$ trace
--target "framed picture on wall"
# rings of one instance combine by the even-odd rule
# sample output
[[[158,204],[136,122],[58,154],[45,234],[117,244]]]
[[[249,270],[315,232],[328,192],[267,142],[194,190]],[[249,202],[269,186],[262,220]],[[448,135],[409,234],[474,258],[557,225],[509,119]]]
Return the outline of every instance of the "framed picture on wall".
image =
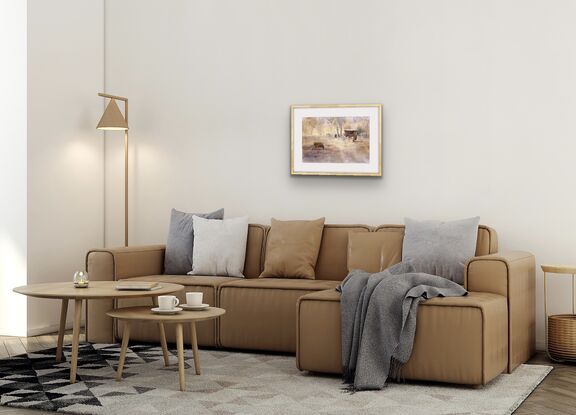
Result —
[[[291,175],[361,176],[382,176],[382,104],[351,104],[349,105],[292,105],[291,110]]]

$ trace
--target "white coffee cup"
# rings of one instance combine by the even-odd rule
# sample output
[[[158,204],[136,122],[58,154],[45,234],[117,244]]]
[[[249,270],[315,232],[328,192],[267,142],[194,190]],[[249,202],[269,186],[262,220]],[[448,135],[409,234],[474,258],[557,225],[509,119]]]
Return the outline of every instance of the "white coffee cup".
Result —
[[[160,310],[167,311],[173,310],[175,307],[179,305],[179,301],[177,297],[170,295],[164,295],[162,296],[158,296],[158,305]]]
[[[201,292],[188,292],[187,291],[186,296],[187,305],[192,306],[198,306],[202,305],[203,297],[203,293]]]

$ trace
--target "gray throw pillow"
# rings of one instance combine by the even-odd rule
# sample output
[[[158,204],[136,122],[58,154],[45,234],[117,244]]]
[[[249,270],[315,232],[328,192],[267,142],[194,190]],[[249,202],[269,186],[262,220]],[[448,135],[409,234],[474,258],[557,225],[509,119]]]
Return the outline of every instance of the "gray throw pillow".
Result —
[[[437,221],[417,221],[405,217],[405,233],[403,244],[402,260],[412,262],[418,272],[422,272],[440,276],[461,284],[464,280],[464,265],[467,260],[475,255],[479,221],[479,217],[447,222]]]
[[[172,209],[168,236],[166,246],[164,265],[164,274],[184,275],[192,270],[194,237],[193,220],[193,215],[208,219],[223,219],[224,215],[224,209],[220,209],[210,213],[199,214],[197,213],[187,213]]]

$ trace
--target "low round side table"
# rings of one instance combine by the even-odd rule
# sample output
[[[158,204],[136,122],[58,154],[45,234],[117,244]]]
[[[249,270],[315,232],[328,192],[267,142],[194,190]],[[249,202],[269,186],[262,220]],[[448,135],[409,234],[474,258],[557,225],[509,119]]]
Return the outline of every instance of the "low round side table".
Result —
[[[196,332],[196,322],[213,319],[225,314],[225,310],[221,308],[212,307],[199,311],[182,311],[176,314],[157,314],[152,312],[150,307],[129,307],[112,310],[107,313],[108,316],[115,318],[124,322],[121,351],[116,377],[117,382],[122,379],[122,373],[129,341],[130,331],[130,322],[135,321],[143,321],[161,323],[172,323],[176,324],[176,337],[179,373],[179,382],[181,391],[185,391],[185,372],[184,357],[183,334],[183,324],[190,324],[191,334],[191,343],[196,374],[200,375],[201,371]],[[165,333],[160,331],[160,339],[164,355],[164,360],[165,366],[169,366],[168,355],[166,344]]]
[[[544,275],[544,303],[545,323],[546,349],[548,357],[554,361],[567,361],[576,362],[576,266],[562,265],[541,265]],[[549,315],[547,301],[547,284],[548,274],[567,274],[572,276],[572,314],[561,314]]]
[[[61,310],[56,358],[57,363],[61,361],[64,335],[69,300],[74,300],[75,307],[73,327],[72,350],[70,374],[70,382],[74,384],[76,380],[82,305],[83,301],[94,299],[132,298],[151,297],[173,293],[184,289],[183,285],[168,283],[162,283],[154,290],[116,290],[117,281],[96,281],[90,282],[87,288],[75,288],[72,281],[68,282],[33,284],[14,288],[13,291],[27,296],[39,298],[61,299]]]

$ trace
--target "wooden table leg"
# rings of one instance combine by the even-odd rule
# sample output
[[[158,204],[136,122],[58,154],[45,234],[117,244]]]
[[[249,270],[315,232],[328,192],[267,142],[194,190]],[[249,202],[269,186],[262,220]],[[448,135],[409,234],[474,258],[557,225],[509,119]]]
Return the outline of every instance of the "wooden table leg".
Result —
[[[183,391],[185,390],[185,372],[184,357],[183,334],[183,327],[182,323],[176,323],[176,337],[177,349],[179,372],[179,376],[180,390]]]
[[[169,366],[169,355],[168,351],[164,325],[161,321],[159,324],[160,336],[160,341],[163,353],[165,366]],[[152,303],[152,304],[155,308],[157,305],[157,297],[151,297]]]
[[[160,338],[160,340],[164,358],[164,362],[165,366],[169,366],[169,355],[167,345],[165,330],[164,324],[161,322],[157,324],[159,324]]]
[[[66,322],[68,307],[68,299],[62,299],[61,308],[60,321],[58,337],[56,356],[56,361],[61,363],[62,357],[63,344],[66,326]]]
[[[199,356],[197,338],[196,329],[196,325],[194,321],[192,321],[190,325],[191,335],[191,343],[193,354],[195,369],[197,375],[201,375],[200,357]]]
[[[76,381],[77,367],[79,344],[80,329],[81,321],[82,303],[82,299],[75,299],[75,303],[74,318],[73,327],[72,350],[71,364],[70,375],[70,383],[75,383]]]
[[[122,373],[128,346],[129,342],[130,332],[130,325],[129,321],[124,321],[124,328],[123,332],[121,350],[117,371],[116,377],[116,381],[120,381],[122,378]]]

